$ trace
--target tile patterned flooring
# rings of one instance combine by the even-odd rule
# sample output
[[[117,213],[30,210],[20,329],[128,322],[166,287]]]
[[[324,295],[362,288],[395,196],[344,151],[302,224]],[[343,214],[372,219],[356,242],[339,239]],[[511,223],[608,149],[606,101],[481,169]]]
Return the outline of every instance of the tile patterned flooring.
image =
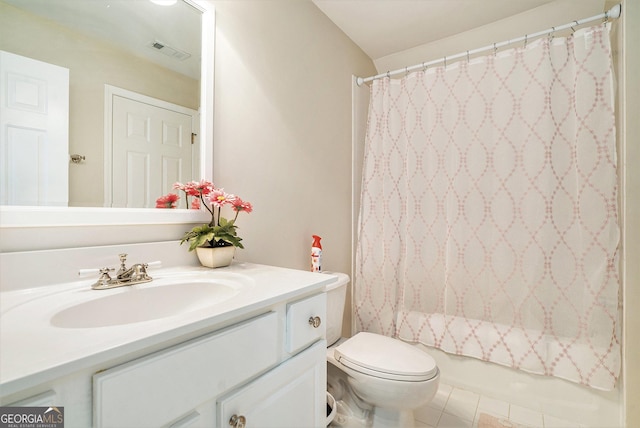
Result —
[[[540,428],[584,428],[580,424],[560,419],[540,412],[465,390],[457,388],[441,383],[435,398],[426,407],[419,409],[415,412],[415,422],[416,428],[477,428],[478,419],[481,413],[486,413],[525,427]]]

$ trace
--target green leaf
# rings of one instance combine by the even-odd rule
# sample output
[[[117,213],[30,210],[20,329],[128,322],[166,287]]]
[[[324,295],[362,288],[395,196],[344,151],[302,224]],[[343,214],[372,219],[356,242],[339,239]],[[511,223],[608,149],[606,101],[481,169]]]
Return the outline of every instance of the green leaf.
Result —
[[[192,251],[199,246],[203,246],[212,241],[217,242],[224,242],[240,248],[244,248],[241,242],[243,239],[237,236],[237,227],[234,223],[234,220],[229,221],[221,217],[219,220],[219,225],[212,226],[207,224],[195,227],[184,235],[180,243],[189,242],[189,251]]]

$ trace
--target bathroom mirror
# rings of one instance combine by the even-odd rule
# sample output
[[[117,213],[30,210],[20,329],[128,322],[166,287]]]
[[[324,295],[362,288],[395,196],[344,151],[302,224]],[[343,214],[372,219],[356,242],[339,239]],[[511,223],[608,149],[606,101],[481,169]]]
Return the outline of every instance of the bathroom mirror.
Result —
[[[69,117],[70,136],[69,153],[86,157],[76,164],[68,159],[70,183],[69,207],[17,206],[0,206],[2,226],[20,225],[93,224],[138,224],[199,222],[207,217],[201,212],[186,209],[162,210],[151,208],[107,208],[102,197],[110,183],[99,184],[93,176],[105,177],[107,155],[104,144],[107,132],[102,121],[106,115],[106,87],[115,87],[182,106],[186,104],[197,113],[193,134],[199,149],[194,157],[193,178],[212,177],[213,101],[213,57],[215,24],[213,6],[206,1],[196,0],[178,0],[169,6],[161,6],[150,0],[122,0],[79,2],[72,0],[0,0],[0,7],[17,9],[26,14],[36,14],[38,7],[48,6],[55,11],[54,23],[60,30],[60,34],[50,35],[48,41],[49,56],[69,55],[79,47],[60,44],[65,39],[75,38],[81,43],[84,36],[74,36],[87,28],[104,35],[114,37],[124,32],[124,27],[134,33],[149,34],[155,27],[153,23],[164,22],[159,26],[170,33],[158,34],[148,41],[148,45],[158,44],[167,46],[169,53],[157,53],[158,46],[145,46],[147,58],[133,59],[124,64],[101,63],[103,81],[92,90],[69,96],[76,110],[88,109],[90,105],[99,104],[101,109],[100,122],[93,126],[84,119]],[[152,56],[161,57],[169,71],[145,71],[146,77],[119,78],[124,69],[137,67],[149,62]],[[120,15],[117,30],[103,22],[91,22],[89,16],[89,6],[102,16],[126,7],[126,23]],[[121,41],[89,49],[90,54],[70,62],[89,63],[101,61],[112,56],[111,49]],[[192,33],[193,28],[198,28],[196,46],[182,46],[173,50],[176,38],[170,34]],[[176,76],[175,83],[163,84],[169,91],[167,96],[156,88],[161,85],[152,83],[156,75]],[[81,198],[73,201],[73,186],[83,186],[78,194],[99,195],[99,199]],[[26,44],[32,37],[17,34],[18,28],[13,28],[10,39]],[[92,76],[74,74],[74,67],[68,67],[72,77],[83,82]],[[30,48],[25,45],[18,54],[33,58],[28,54],[42,48]],[[0,41],[0,50],[11,51],[11,46],[6,47],[9,36]],[[194,92],[194,100],[184,101],[184,93]],[[189,59],[176,61],[171,55],[184,56],[185,52]],[[196,82],[195,89],[183,85],[190,79]],[[97,127],[99,135],[81,132]],[[186,21],[178,17],[183,12],[192,15]],[[111,173],[115,175],[120,167],[114,164]],[[34,10],[24,10],[25,4],[31,4]],[[95,175],[76,174],[79,170],[91,173]],[[85,130],[72,136],[79,126]],[[75,28],[65,30],[65,23]],[[87,151],[100,156],[86,156]],[[179,68],[188,63],[192,64],[185,69]],[[99,33],[86,37],[100,37]],[[77,28],[80,22],[86,28]],[[85,148],[85,142],[94,148]],[[169,21],[161,21],[165,15]],[[99,101],[91,101],[93,95]]]

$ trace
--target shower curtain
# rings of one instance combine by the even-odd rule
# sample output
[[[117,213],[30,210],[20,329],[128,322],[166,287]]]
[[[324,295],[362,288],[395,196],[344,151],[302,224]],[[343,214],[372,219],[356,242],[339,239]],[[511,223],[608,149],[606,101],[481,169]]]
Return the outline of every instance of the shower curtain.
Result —
[[[399,79],[383,78],[372,83],[366,141],[356,256],[354,304],[357,330],[375,332],[535,373],[555,376],[600,389],[613,389],[620,369],[620,348],[618,264],[617,185],[613,78],[608,22],[598,26],[580,30],[568,37],[542,38],[528,45],[413,73]]]

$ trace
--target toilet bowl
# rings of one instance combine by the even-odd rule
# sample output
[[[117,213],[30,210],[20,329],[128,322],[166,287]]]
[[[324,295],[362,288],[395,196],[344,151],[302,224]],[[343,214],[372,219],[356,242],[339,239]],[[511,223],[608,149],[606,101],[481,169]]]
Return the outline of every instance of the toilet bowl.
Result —
[[[337,413],[330,426],[383,428],[410,427],[414,425],[414,410],[427,404],[434,397],[439,385],[439,371],[432,357],[419,349],[400,340],[369,332],[360,332],[350,338],[340,338],[344,305],[349,277],[344,274],[333,274],[338,276],[338,280],[327,286],[327,342],[329,346],[327,350],[327,376],[328,392],[336,399]]]

